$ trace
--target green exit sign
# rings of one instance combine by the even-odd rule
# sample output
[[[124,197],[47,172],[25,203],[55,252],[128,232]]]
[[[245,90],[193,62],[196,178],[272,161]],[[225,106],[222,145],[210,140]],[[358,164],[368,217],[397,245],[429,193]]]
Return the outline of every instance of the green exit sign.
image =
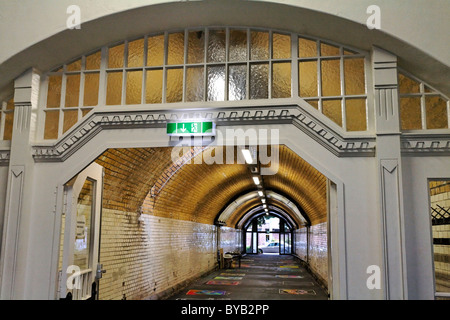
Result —
[[[210,136],[215,135],[215,123],[211,121],[192,121],[188,122],[179,122],[167,123],[166,130],[167,134],[173,136]]]

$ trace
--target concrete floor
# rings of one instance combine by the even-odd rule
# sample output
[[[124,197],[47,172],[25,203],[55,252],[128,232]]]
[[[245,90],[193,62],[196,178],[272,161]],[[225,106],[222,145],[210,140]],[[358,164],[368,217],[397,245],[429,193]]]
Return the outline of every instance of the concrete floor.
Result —
[[[328,300],[327,294],[325,291],[304,267],[300,264],[298,259],[288,255],[280,255],[260,254],[258,255],[247,255],[241,258],[241,268],[236,264],[233,263],[233,267],[226,269],[219,269],[195,281],[179,292],[167,300]]]

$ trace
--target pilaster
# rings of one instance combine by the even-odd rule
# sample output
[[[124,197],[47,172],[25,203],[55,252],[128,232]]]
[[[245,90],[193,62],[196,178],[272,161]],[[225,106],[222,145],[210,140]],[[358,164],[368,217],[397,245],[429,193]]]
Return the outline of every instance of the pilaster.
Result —
[[[30,230],[32,211],[31,202],[32,194],[34,161],[32,155],[31,143],[34,133],[39,82],[39,76],[34,70],[30,69],[17,78],[14,85],[14,119],[10,155],[5,211],[5,215],[0,263],[1,280],[0,293],[0,299],[26,299],[26,278],[27,270],[30,266],[27,256],[29,250]]]
[[[376,131],[376,153],[379,187],[380,192],[379,196],[381,213],[383,265],[379,267],[383,270],[384,282],[384,299],[407,299],[407,285],[405,255],[404,216],[403,204],[402,171],[401,164],[400,121],[398,97],[397,62],[397,57],[374,46],[372,54],[374,83]]]

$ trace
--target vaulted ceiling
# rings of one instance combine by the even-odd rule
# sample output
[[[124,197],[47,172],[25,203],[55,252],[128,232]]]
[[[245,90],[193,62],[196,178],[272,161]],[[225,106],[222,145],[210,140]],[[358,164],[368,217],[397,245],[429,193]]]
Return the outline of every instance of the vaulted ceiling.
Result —
[[[248,165],[239,159],[239,153],[236,147],[218,147],[213,151],[204,147],[194,147],[180,150],[170,147],[150,148],[108,149],[95,161],[105,167],[103,207],[128,212],[136,212],[141,211],[145,214],[210,224],[214,224],[219,216],[232,202],[246,194],[253,193],[258,189],[252,178],[253,174]],[[320,173],[286,146],[276,146],[279,152],[278,160],[272,158],[271,166],[277,168],[276,174],[260,175],[262,182],[259,188],[274,196],[267,196],[267,204],[286,212],[300,227],[305,221],[302,216],[312,224],[326,221],[327,210],[326,199],[326,178]],[[235,227],[240,220],[248,211],[263,208],[259,197],[253,196],[242,202],[227,217],[225,224],[230,227]],[[219,160],[223,154],[223,163]]]

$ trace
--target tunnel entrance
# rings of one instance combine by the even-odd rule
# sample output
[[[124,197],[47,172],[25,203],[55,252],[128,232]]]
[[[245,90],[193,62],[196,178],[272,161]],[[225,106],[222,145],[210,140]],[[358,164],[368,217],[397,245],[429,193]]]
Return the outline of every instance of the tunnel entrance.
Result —
[[[280,217],[268,213],[266,214],[262,214],[255,217],[245,226],[244,233],[245,253],[250,254],[292,254],[292,228],[287,221]]]

